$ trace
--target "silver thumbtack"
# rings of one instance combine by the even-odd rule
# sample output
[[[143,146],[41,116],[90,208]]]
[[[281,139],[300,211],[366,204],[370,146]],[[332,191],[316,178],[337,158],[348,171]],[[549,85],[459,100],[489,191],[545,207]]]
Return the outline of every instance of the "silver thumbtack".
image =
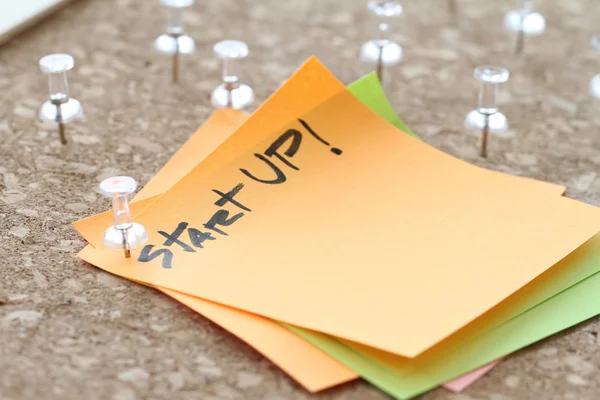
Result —
[[[223,108],[242,109],[251,104],[254,100],[254,94],[253,89],[249,86],[240,82],[240,60],[247,57],[249,53],[248,47],[244,42],[233,40],[225,40],[214,45],[213,50],[216,57],[222,60],[223,64],[223,83],[213,90],[211,97],[211,102],[213,106]]]
[[[507,119],[498,109],[496,101],[498,86],[501,83],[507,82],[509,78],[509,71],[504,68],[493,66],[481,66],[474,69],[474,77],[481,82],[477,108],[469,113],[465,120],[465,126],[470,131],[480,131],[482,135],[481,150],[480,155],[487,158],[487,142],[489,133],[500,133],[505,132],[508,128],[508,123]]]
[[[185,55],[194,53],[195,49],[195,44],[193,39],[189,36],[184,34],[183,19],[183,10],[188,7],[194,4],[195,0],[161,0],[161,4],[166,7],[167,13],[167,27],[166,32],[158,37],[155,41],[155,50],[160,53],[171,55],[173,59],[172,74],[173,83],[179,82],[180,66],[180,55]]]
[[[516,41],[515,54],[522,54],[524,49],[525,39],[526,36],[540,36],[545,30],[545,20],[543,16],[537,12],[534,11],[534,0],[517,0],[517,8],[510,11],[505,15],[504,22],[505,27],[508,31],[516,33]]]
[[[376,72],[380,81],[383,79],[382,75],[384,66],[390,66],[395,65],[401,62],[403,57],[403,52],[401,46],[390,39],[390,34],[392,22],[402,14],[403,9],[399,2],[386,0],[369,0],[367,6],[368,11],[378,20],[377,29],[374,34],[374,38],[363,44],[361,48],[360,57],[363,62],[376,65]]]
[[[73,57],[67,54],[52,54],[41,58],[39,62],[41,71],[48,75],[49,87],[49,99],[42,106],[39,113],[40,119],[44,122],[52,122],[58,124],[60,140],[63,145],[67,143],[64,124],[80,118],[84,115],[80,102],[75,99],[69,97],[69,91],[67,75],[67,71],[71,70],[74,66],[74,61]]]
[[[148,239],[148,235],[144,227],[137,223],[132,222],[132,219],[127,196],[135,191],[137,186],[133,178],[125,176],[116,176],[104,180],[99,184],[100,191],[103,195],[112,199],[112,204],[114,220],[114,224],[105,231],[103,243],[108,248],[118,250],[123,250],[126,258],[131,258],[130,249],[142,246]]]
[[[593,97],[600,98],[600,73],[598,74],[597,74],[591,79],[590,84],[590,93]],[[600,36],[596,36],[592,38],[592,47],[596,52],[600,52]]]

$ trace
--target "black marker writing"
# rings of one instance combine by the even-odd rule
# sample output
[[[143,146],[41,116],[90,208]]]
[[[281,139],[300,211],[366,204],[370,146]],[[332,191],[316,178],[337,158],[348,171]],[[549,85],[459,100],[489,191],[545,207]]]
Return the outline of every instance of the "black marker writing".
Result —
[[[196,252],[193,248],[180,240],[178,239],[185,230],[189,224],[186,222],[181,222],[173,232],[173,233],[169,234],[163,231],[158,231],[158,233],[168,239],[162,244],[165,246],[169,246],[175,243],[181,246],[185,252]]]
[[[228,203],[246,212],[251,212],[251,209],[244,205],[236,197],[244,187],[244,184],[240,183],[226,193],[215,189],[211,190],[220,197],[213,204],[220,207],[202,227],[213,232],[205,232],[195,228],[188,228],[188,222],[180,222],[173,232],[157,231],[166,239],[162,245],[168,247],[176,244],[182,248],[184,252],[196,252],[195,248],[203,249],[205,242],[217,240],[211,233],[215,232],[224,236],[229,235],[219,227],[229,227],[246,214],[242,212],[230,216],[230,211],[223,208]],[[255,153],[254,156],[265,163],[273,172],[275,176],[271,179],[259,178],[246,169],[240,168],[241,172],[254,181],[267,184],[280,184],[288,181],[285,173],[272,161],[274,158],[280,161],[292,170],[299,171],[301,170],[290,161],[300,149],[303,137],[301,131],[294,129],[288,129],[267,147],[263,154]],[[164,248],[153,250],[155,246],[149,243],[142,250],[137,261],[148,262],[162,256],[162,267],[168,269],[172,268],[173,254],[171,250]],[[312,137],[321,143],[329,147],[331,152],[337,155],[342,155],[342,150],[333,146],[320,136],[303,120],[298,119],[300,123]],[[191,246],[179,238],[187,230]]]
[[[254,156],[269,166],[275,173],[275,179],[267,179],[259,178],[255,175],[251,173],[246,169],[240,167],[240,171],[248,177],[258,182],[268,184],[280,184],[286,182],[287,178],[284,172],[269,159],[274,156],[285,164],[285,165],[294,170],[299,171],[299,168],[290,162],[289,158],[292,158],[298,151],[302,142],[302,133],[295,129],[289,129],[281,135],[265,150],[264,154],[255,153]],[[331,144],[325,140],[320,136],[303,120],[298,119],[302,126],[318,141],[327,146]],[[335,147],[330,147],[331,152],[337,155],[342,155],[342,150]],[[283,153],[279,153],[280,148],[289,142],[288,148]]]
[[[263,161],[274,171],[276,175],[275,179],[269,180],[258,178],[245,169],[240,169],[240,171],[250,178],[258,182],[268,184],[277,184],[284,183],[287,179],[284,173],[273,163],[268,159],[261,154],[255,153],[254,156]]]
[[[222,235],[228,236],[228,234],[220,229],[216,228],[216,225],[225,226],[229,226],[236,222],[240,218],[245,214],[239,213],[229,218],[229,211],[221,209],[215,212],[208,222],[203,225],[206,228],[214,231]]]
[[[294,129],[289,129],[269,146],[269,147],[264,153],[267,157],[275,156],[284,163],[291,168],[295,170],[299,170],[297,167],[290,163],[287,159],[277,152],[281,146],[286,143],[289,139],[293,139],[289,147],[284,153],[287,157],[293,157],[299,149],[302,139],[302,134],[298,131]]]
[[[241,183],[240,183],[233,188],[233,189],[226,193],[222,193],[221,191],[215,190],[213,188],[213,192],[218,194],[222,198],[218,200],[213,204],[222,207],[228,202],[229,202],[246,211],[251,211],[250,209],[244,206],[239,202],[234,200],[234,196],[245,186]]]
[[[168,249],[161,249],[151,252],[155,245],[146,245],[142,250],[138,258],[138,262],[149,262],[162,255],[163,255],[162,264],[162,268],[169,269],[173,266],[172,265],[173,253]]]
[[[188,235],[189,233],[190,240],[195,247],[204,248],[202,244],[204,241],[209,240],[215,240],[216,238],[212,236],[210,232],[203,232],[197,229],[193,228],[189,228],[188,231]]]
[[[298,120],[309,133],[316,139],[322,143],[330,147],[330,143],[326,141],[317,134],[304,120],[300,119],[298,119]],[[332,147],[330,151],[337,155],[341,155],[343,151],[342,150],[338,148]]]

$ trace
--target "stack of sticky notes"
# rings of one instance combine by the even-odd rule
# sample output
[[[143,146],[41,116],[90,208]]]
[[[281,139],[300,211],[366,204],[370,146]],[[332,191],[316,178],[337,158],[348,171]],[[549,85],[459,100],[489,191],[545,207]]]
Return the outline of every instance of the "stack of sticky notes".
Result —
[[[482,169],[441,152],[417,139],[394,113],[374,75],[369,75],[346,88],[315,59],[311,59],[251,116],[233,110],[219,109],[136,196],[131,205],[135,220],[149,231],[149,241],[129,258],[102,245],[103,232],[113,223],[109,212],[74,223],[89,243],[79,257],[106,271],[156,288],[217,323],[254,347],[312,393],[361,377],[397,399],[408,399],[443,384],[451,390],[461,390],[508,354],[600,313],[600,209],[561,196],[565,187]]]

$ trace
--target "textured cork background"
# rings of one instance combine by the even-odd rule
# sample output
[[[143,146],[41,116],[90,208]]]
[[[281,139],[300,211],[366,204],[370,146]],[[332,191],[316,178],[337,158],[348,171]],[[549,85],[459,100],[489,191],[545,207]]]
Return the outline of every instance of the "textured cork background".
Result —
[[[252,55],[243,64],[244,79],[253,86],[261,103],[311,54],[315,54],[346,84],[369,70],[357,60],[358,49],[371,31],[363,0],[230,0],[200,1],[187,16],[189,34],[196,39],[198,53],[185,59],[181,85],[170,85],[170,60],[153,54],[152,42],[161,32],[164,18],[157,0],[80,0],[0,48],[0,399],[206,399],[386,399],[384,394],[359,381],[312,397],[257,352],[199,315],[154,290],[110,276],[80,261],[75,255],[85,244],[69,223],[108,208],[110,203],[94,190],[100,180],[119,173],[133,176],[143,185],[212,112],[208,96],[220,80],[220,68],[210,49],[217,40],[236,38],[248,41]],[[600,201],[600,112],[600,103],[588,96],[588,81],[600,68],[600,55],[592,53],[589,43],[600,18],[600,8],[596,0],[548,0],[539,2],[539,10],[547,17],[547,34],[528,41],[524,57],[513,57],[513,38],[502,30],[502,18],[514,1],[458,0],[458,16],[453,19],[444,0],[405,1],[405,12],[394,36],[406,51],[403,65],[386,70],[385,86],[393,105],[405,121],[429,143],[449,153],[482,166],[568,185],[567,196],[598,205]],[[600,338],[598,317],[511,356],[463,394],[455,395],[439,389],[423,396],[425,400],[600,399]],[[500,103],[511,124],[510,132],[491,138],[488,160],[478,158],[478,137],[462,130],[463,117],[476,105],[477,82],[471,76],[473,66],[486,63],[499,64],[511,69],[512,78],[501,90]],[[70,73],[72,96],[82,101],[87,118],[68,126],[69,146],[60,146],[55,129],[37,122],[37,111],[47,95],[47,81],[37,66],[39,58],[52,52],[68,52],[76,58],[76,68]]]

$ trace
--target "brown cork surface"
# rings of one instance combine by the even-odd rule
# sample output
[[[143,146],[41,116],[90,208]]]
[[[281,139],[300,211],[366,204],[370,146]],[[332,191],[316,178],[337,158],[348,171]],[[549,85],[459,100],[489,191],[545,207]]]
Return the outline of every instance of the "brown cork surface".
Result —
[[[169,84],[170,60],[153,53],[152,44],[164,24],[158,0],[79,0],[0,49],[0,399],[233,399],[386,399],[385,395],[361,381],[312,396],[255,351],[214,324],[154,290],[109,275],[81,262],[75,255],[85,244],[69,223],[108,208],[110,204],[94,190],[99,180],[117,174],[131,175],[144,185],[212,112],[208,94],[220,81],[220,67],[212,54],[211,45],[220,39],[235,38],[247,41],[252,55],[244,63],[244,78],[254,87],[259,102],[265,100],[310,54],[315,54],[346,84],[369,70],[356,59],[358,50],[370,30],[363,0],[227,0],[199,1],[188,15],[188,30],[197,42],[197,53],[184,60],[183,82],[177,86]],[[527,41],[525,57],[512,56],[513,40],[502,28],[502,17],[513,1],[458,0],[458,18],[454,22],[443,0],[406,1],[405,13],[394,36],[405,49],[405,63],[385,71],[385,85],[391,101],[404,120],[429,143],[449,153],[482,166],[568,185],[567,196],[595,204],[600,202],[600,179],[596,179],[600,163],[600,101],[593,101],[588,94],[588,81],[600,68],[600,55],[592,53],[589,43],[598,26],[600,11],[596,0],[545,0],[539,6],[549,25],[544,36]],[[438,389],[423,396],[427,400],[600,399],[598,317],[509,357],[462,395]],[[475,65],[488,63],[504,65],[512,71],[511,81],[501,89],[500,103],[512,126],[506,134],[491,137],[488,160],[478,158],[478,137],[462,130],[463,117],[475,106],[477,84],[470,74]],[[68,126],[69,146],[60,146],[55,129],[37,122],[38,109],[47,96],[47,82],[37,65],[40,57],[53,52],[71,52],[77,65],[70,75],[72,95],[82,102],[87,118]]]

